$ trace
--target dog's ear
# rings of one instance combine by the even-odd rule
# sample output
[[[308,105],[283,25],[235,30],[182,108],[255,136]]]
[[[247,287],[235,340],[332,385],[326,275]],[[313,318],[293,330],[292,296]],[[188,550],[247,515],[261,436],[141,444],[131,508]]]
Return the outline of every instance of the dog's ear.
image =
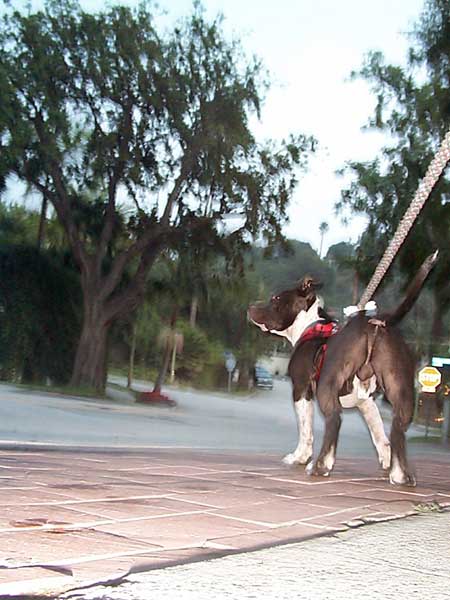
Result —
[[[311,293],[314,293],[315,289],[320,289],[322,286],[321,282],[320,282],[311,275],[305,275],[298,283],[297,288],[302,295],[306,296]]]

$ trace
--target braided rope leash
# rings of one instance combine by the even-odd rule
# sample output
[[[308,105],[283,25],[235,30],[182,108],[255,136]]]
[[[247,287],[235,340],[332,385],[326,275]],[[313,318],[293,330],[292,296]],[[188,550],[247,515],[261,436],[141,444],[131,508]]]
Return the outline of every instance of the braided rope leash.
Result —
[[[366,304],[372,297],[387,271],[401,246],[406,238],[413,224],[423,207],[435,185],[450,159],[450,129],[444,138],[438,151],[429,166],[426,173],[419,186],[412,201],[398,227],[390,243],[376,269],[358,304],[358,309],[363,309]]]

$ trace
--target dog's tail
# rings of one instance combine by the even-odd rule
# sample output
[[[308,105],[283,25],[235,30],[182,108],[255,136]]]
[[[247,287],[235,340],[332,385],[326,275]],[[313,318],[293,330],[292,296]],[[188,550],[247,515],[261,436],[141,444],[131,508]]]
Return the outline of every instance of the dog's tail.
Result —
[[[417,299],[424,284],[430,272],[437,261],[438,255],[438,249],[433,254],[429,255],[422,264],[420,268],[406,290],[405,297],[399,306],[391,313],[383,316],[387,324],[394,325],[399,323],[410,310]]]

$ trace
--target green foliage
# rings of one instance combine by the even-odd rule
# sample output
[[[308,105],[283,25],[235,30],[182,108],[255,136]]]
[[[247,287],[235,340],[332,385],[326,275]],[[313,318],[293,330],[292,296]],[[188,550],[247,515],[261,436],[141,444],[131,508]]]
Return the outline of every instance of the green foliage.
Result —
[[[76,2],[47,2],[43,11],[25,15],[15,11],[4,16],[0,32],[3,115],[0,120],[4,173],[13,172],[43,193],[46,189],[65,227],[73,220],[85,239],[97,238],[102,230],[102,217],[106,217],[120,185],[125,187],[136,206],[129,205],[129,227],[136,237],[156,219],[157,196],[149,197],[148,193],[173,185],[177,176],[182,187],[176,219],[180,224],[185,217],[193,214],[216,219],[242,208],[247,232],[278,235],[295,181],[294,167],[305,166],[306,153],[313,145],[313,139],[298,135],[279,145],[272,142],[263,147],[257,145],[248,127],[249,115],[260,109],[262,90],[267,86],[260,63],[255,60],[247,60],[239,43],[225,41],[219,18],[208,24],[199,9],[163,39],[155,30],[151,13],[142,4],[136,11],[120,5],[94,14],[85,13]]]
[[[272,341],[259,334],[255,327],[248,324],[246,314],[249,303],[256,298],[256,281],[252,275],[245,274],[241,271],[227,270],[223,259],[210,257],[207,262],[199,262],[197,272],[194,265],[186,263],[186,257],[176,255],[159,260],[152,272],[151,283],[148,288],[148,300],[137,313],[136,324],[137,339],[136,350],[136,364],[148,371],[161,367],[165,341],[170,331],[183,333],[184,339],[183,350],[177,359],[176,378],[198,385],[221,386],[226,384],[223,352],[225,348],[233,351],[239,361],[239,367],[245,371],[255,362],[258,356],[272,346]],[[195,290],[199,291],[199,308],[197,320],[194,326],[188,324],[191,300]],[[171,331],[169,324],[175,314],[180,316]],[[123,341],[129,352],[131,341],[128,335]],[[197,283],[189,278],[191,272],[197,273]],[[121,336],[119,327],[116,344],[120,343]],[[204,270],[201,285],[200,280],[202,266]]]
[[[35,210],[30,210],[19,204],[7,204],[0,202],[0,245],[22,245],[32,247],[37,247],[40,216]],[[68,249],[64,233],[58,221],[50,217],[45,220],[45,234],[42,246],[48,250],[54,250],[61,253],[66,253]]]
[[[181,321],[176,324],[176,331],[182,334],[183,338],[183,347],[182,352],[178,355],[176,363],[176,374],[178,379],[192,381],[201,381],[211,376],[219,365],[223,370],[223,348],[217,340],[212,339],[208,333]]]
[[[239,42],[226,40],[219,18],[207,23],[200,5],[172,31],[162,35],[156,31],[150,7],[144,3],[135,8],[115,6],[90,14],[74,0],[59,2],[48,0],[41,11],[22,13],[9,7],[0,24],[0,192],[11,173],[42,194],[53,206],[81,275],[85,318],[72,383],[103,386],[105,365],[97,364],[107,353],[92,347],[118,318],[128,315],[143,300],[148,274],[160,253],[180,246],[189,236],[194,222],[209,220],[216,237],[228,238],[229,251],[237,255],[252,237],[262,236],[269,242],[279,239],[298,172],[305,168],[307,155],[314,150],[314,139],[294,134],[284,141],[258,144],[249,127],[250,117],[258,113],[267,85],[265,72],[257,60],[247,58]],[[241,226],[229,236],[223,224],[228,216],[241,218]]]
[[[159,355],[161,352],[161,345],[159,342],[159,336],[162,326],[161,317],[155,304],[147,302],[141,306],[137,313],[135,325],[136,329],[136,343],[137,355],[136,353],[137,362],[146,368],[158,368]]]
[[[26,382],[45,382],[48,378],[53,382],[59,384],[67,382],[70,376],[79,328],[80,314],[80,289],[77,275],[72,271],[62,267],[60,256],[38,253],[34,248],[3,245],[0,249],[0,373],[3,378]]]
[[[24,245],[31,246],[36,245],[39,217],[37,213],[28,211],[23,207],[18,205],[6,206],[0,202],[0,246],[11,245]]]
[[[441,0],[427,0],[422,14],[411,35],[412,45],[407,66],[403,68],[386,64],[381,53],[373,52],[368,55],[362,68],[356,75],[364,78],[371,84],[377,99],[375,113],[368,126],[390,133],[393,142],[382,150],[380,157],[366,163],[350,162],[345,169],[354,175],[353,183],[342,192],[341,200],[336,207],[342,211],[349,210],[368,216],[368,225],[360,241],[356,267],[362,279],[367,281],[410,203],[428,166],[450,125],[450,39],[448,35],[450,11],[449,3]],[[437,184],[402,248],[399,257],[400,267],[409,279],[426,256],[437,247],[440,251],[440,257],[431,279],[434,295],[433,336],[436,341],[445,334],[443,315],[450,307],[450,251],[448,243],[450,231],[450,180],[445,174]]]

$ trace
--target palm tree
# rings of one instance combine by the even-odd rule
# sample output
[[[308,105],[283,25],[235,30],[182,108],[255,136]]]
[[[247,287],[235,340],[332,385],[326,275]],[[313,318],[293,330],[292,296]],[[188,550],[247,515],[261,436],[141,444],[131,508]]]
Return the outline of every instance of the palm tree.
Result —
[[[319,257],[322,258],[322,254],[323,242],[325,234],[329,231],[329,226],[327,222],[324,221],[320,223],[319,229],[321,236],[319,253]]]

